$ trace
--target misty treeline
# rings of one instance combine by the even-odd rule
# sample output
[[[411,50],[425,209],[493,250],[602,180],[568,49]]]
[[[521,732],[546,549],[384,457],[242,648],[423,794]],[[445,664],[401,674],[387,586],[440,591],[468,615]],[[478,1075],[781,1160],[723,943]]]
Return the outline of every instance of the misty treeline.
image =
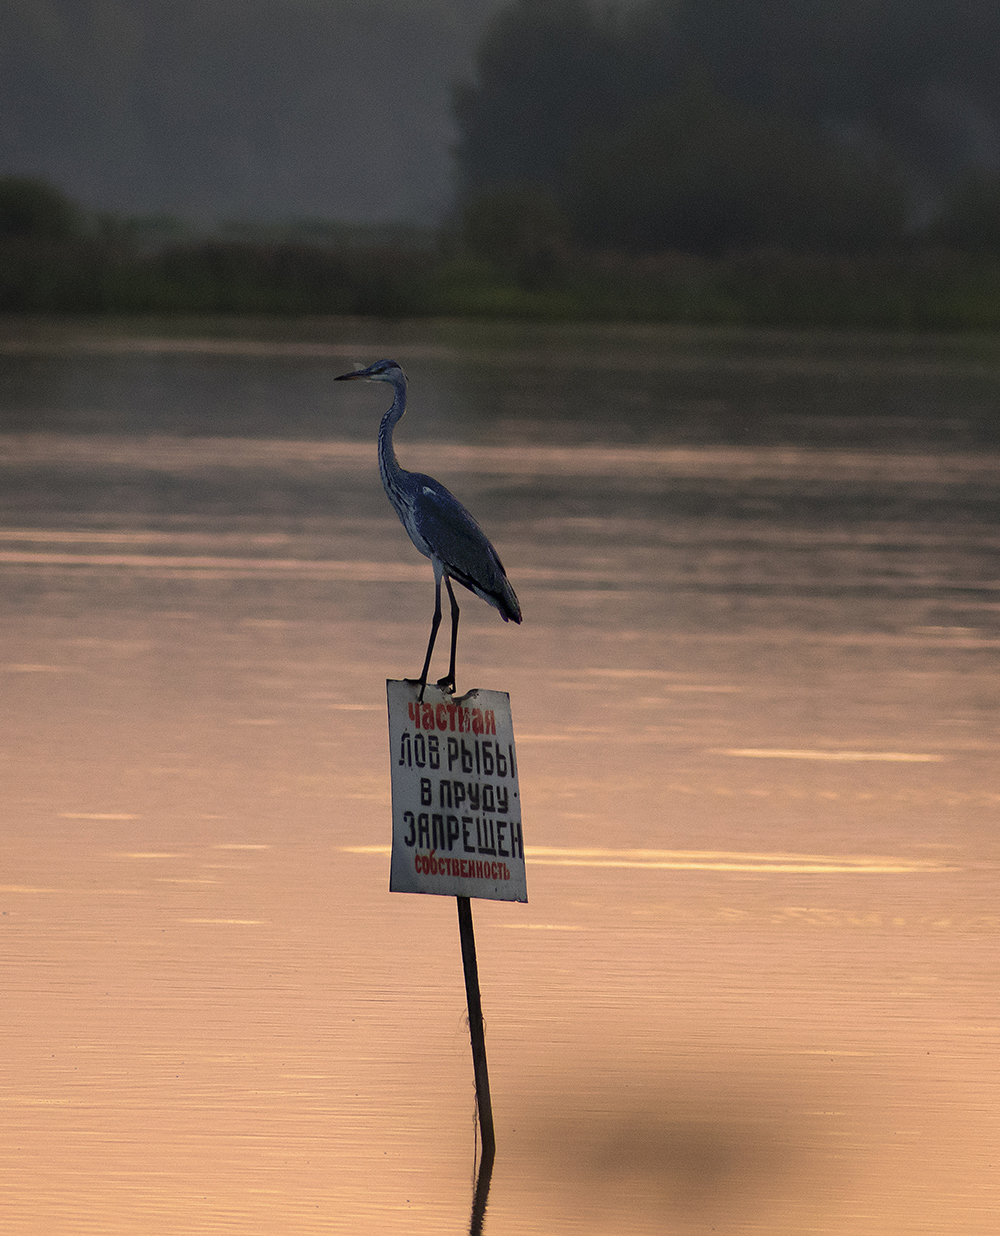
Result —
[[[0,312],[112,313],[361,314],[401,315],[426,312],[436,260],[430,236],[420,229],[357,227],[315,221],[284,225],[232,225],[208,232],[190,227],[170,216],[128,217],[85,209],[44,178],[0,177]]]
[[[828,252],[875,252],[917,240],[950,245],[1000,248],[1000,6],[993,0],[619,0],[515,0],[493,17],[478,47],[474,78],[457,90],[458,160],[472,237],[487,245],[489,211],[499,219],[530,215],[522,248],[538,247],[539,233],[549,230],[554,248],[568,238],[582,245],[644,253],[678,250],[708,254],[764,246]]]
[[[1000,327],[1000,6],[992,0],[463,0],[0,0],[0,68],[0,312],[107,312],[448,314],[923,328]],[[443,115],[424,70],[436,52],[454,84],[454,194],[429,208],[442,174],[421,164],[431,130],[446,161]],[[424,188],[423,228],[348,227],[346,201],[369,202],[354,218],[398,219]],[[461,14],[482,23],[474,57],[470,27],[458,36]],[[252,219],[241,227],[219,225],[226,215]],[[48,160],[40,174],[36,154],[47,142]]]
[[[526,189],[518,202],[489,194],[469,203],[463,227],[442,233],[315,224],[226,228],[209,235],[188,229],[169,218],[132,219],[82,208],[45,179],[0,177],[0,313],[286,314],[443,315],[923,329],[1000,328],[1000,256],[994,251],[901,248],[877,254],[816,253],[776,248],[746,249],[715,257],[675,250],[633,256],[616,250],[588,250],[554,240],[566,223],[550,199],[542,195],[528,208]]]

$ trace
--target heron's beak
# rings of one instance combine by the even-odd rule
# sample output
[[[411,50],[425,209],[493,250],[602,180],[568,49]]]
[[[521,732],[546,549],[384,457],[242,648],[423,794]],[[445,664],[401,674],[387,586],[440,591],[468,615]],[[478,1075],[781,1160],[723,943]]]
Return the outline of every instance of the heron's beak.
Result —
[[[334,380],[352,380],[362,378],[366,376],[363,370],[354,371],[337,376]]]

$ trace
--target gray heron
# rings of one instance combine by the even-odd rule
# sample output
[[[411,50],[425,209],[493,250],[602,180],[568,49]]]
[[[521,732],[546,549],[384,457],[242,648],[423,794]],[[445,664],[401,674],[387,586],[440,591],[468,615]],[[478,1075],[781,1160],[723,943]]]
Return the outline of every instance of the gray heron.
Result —
[[[455,688],[456,658],[459,607],[450,581],[455,580],[497,609],[504,621],[522,622],[520,607],[497,552],[472,515],[441,483],[429,476],[402,469],[395,455],[392,433],[406,410],[407,380],[396,361],[384,359],[362,369],[337,376],[339,381],[364,380],[389,383],[394,389],[393,403],[381,420],[378,437],[378,455],[381,478],[386,493],[416,549],[432,562],[435,581],[435,607],[428,646],[420,679],[419,699],[423,698],[435,640],[442,619],[441,582],[445,582],[451,606],[451,640],[449,672],[436,684],[451,694]]]

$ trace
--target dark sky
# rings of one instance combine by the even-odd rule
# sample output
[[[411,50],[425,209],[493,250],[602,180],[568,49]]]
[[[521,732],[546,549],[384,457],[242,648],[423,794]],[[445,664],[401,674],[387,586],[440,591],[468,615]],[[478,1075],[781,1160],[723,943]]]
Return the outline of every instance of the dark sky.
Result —
[[[504,0],[0,0],[0,174],[44,175],[85,204],[130,213],[169,212],[195,220],[325,217],[351,221],[434,221],[448,205],[452,180],[451,85],[467,72],[484,17]]]

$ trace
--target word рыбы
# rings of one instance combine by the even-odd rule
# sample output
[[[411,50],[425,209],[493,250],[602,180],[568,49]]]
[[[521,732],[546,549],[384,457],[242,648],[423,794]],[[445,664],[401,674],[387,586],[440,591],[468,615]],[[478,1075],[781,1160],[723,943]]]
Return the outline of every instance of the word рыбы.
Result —
[[[446,770],[450,773],[457,769],[467,775],[508,777],[515,778],[517,773],[513,745],[475,738],[470,742],[449,736],[442,742],[438,735],[418,733],[412,736],[405,729],[399,740],[397,764],[409,768],[440,770],[444,759]]]

